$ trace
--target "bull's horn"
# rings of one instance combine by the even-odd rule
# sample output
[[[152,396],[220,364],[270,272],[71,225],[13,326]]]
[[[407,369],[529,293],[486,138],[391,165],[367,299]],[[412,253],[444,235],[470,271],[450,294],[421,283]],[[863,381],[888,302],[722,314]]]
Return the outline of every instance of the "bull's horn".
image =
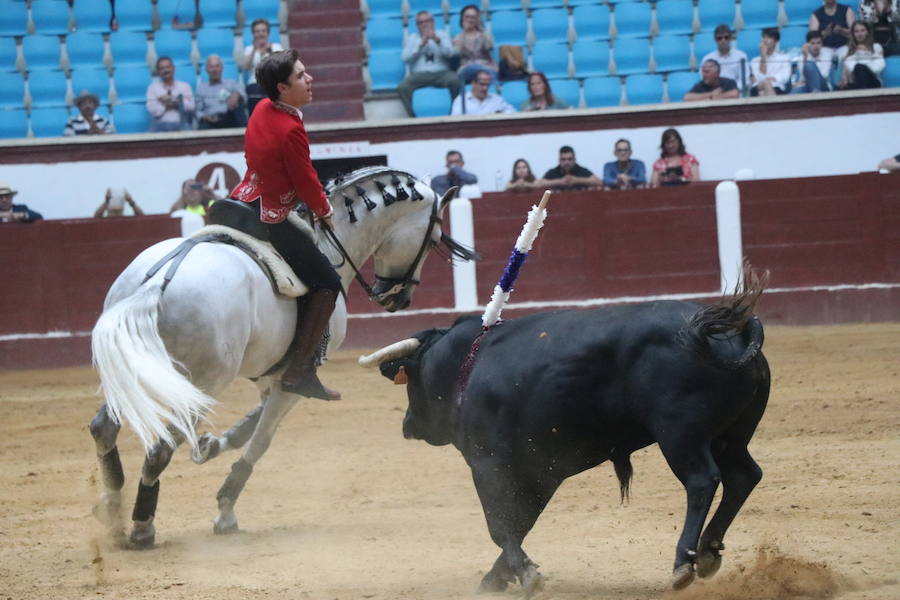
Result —
[[[382,362],[411,355],[420,345],[420,341],[415,338],[408,338],[385,347],[369,355],[359,357],[358,362],[362,367],[369,368],[379,366]]]

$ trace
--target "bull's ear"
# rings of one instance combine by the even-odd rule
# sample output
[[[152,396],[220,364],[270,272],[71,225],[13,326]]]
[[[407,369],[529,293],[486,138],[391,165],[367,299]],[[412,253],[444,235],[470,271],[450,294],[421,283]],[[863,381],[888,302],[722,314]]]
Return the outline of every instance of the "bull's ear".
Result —
[[[440,200],[438,213],[441,214],[452,199],[456,197],[459,187],[455,186],[447,190],[444,194]]]
[[[405,359],[396,359],[383,362],[379,366],[382,375],[393,382],[402,368],[405,372],[409,370],[409,367]]]

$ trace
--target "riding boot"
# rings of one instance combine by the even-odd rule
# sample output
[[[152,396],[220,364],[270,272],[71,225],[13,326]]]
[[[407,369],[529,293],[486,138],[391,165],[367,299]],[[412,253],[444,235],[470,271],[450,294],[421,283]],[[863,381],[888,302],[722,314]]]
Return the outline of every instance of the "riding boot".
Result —
[[[334,308],[338,292],[330,289],[317,289],[304,299],[303,308],[299,310],[294,340],[289,350],[289,363],[281,378],[281,391],[328,400],[340,400],[340,393],[326,388],[317,377],[315,359],[317,350]]]

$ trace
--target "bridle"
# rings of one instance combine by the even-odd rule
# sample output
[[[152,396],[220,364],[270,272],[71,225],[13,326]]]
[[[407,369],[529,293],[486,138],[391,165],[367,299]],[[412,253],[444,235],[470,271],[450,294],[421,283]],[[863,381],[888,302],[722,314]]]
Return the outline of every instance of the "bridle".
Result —
[[[435,197],[432,204],[432,208],[428,226],[417,253],[404,275],[400,278],[383,278],[376,274],[372,286],[367,282],[332,229],[323,221],[319,221],[330,243],[338,250],[344,262],[334,266],[337,270],[346,262],[354,272],[354,277],[364,290],[369,298],[382,306],[386,305],[388,299],[399,293],[407,286],[411,284],[419,285],[420,281],[414,278],[414,274],[430,248],[435,244],[431,240],[432,232],[435,224],[441,225],[443,220],[438,211],[439,198]],[[376,292],[376,288],[385,287],[384,291]]]

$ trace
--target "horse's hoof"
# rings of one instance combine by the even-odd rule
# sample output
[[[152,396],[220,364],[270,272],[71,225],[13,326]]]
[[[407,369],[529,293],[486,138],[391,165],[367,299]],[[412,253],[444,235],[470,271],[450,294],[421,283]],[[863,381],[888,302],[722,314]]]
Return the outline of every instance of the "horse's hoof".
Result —
[[[480,584],[477,590],[477,593],[487,593],[502,592],[506,590],[509,582],[501,576],[496,574],[492,571],[485,575]]]
[[[121,496],[119,492],[109,492],[102,494],[97,504],[93,505],[92,512],[93,516],[102,524],[112,529],[120,527],[122,523],[121,516]]]
[[[206,431],[198,440],[197,447],[191,453],[191,460],[197,464],[202,464],[218,456],[221,452],[221,444],[219,438]]]
[[[221,521],[217,518],[214,522],[213,531],[215,535],[226,535],[235,534],[240,532],[237,521]]]
[[[129,548],[136,550],[147,550],[155,548],[155,530],[150,531],[133,531],[129,537]]]
[[[677,567],[673,571],[671,586],[675,590],[679,590],[685,588],[693,582],[695,578],[694,565],[688,562]]]
[[[524,576],[522,578],[522,585],[525,598],[530,598],[535,594],[543,590],[544,588],[544,577],[537,571],[536,566],[532,564],[527,566]]]

